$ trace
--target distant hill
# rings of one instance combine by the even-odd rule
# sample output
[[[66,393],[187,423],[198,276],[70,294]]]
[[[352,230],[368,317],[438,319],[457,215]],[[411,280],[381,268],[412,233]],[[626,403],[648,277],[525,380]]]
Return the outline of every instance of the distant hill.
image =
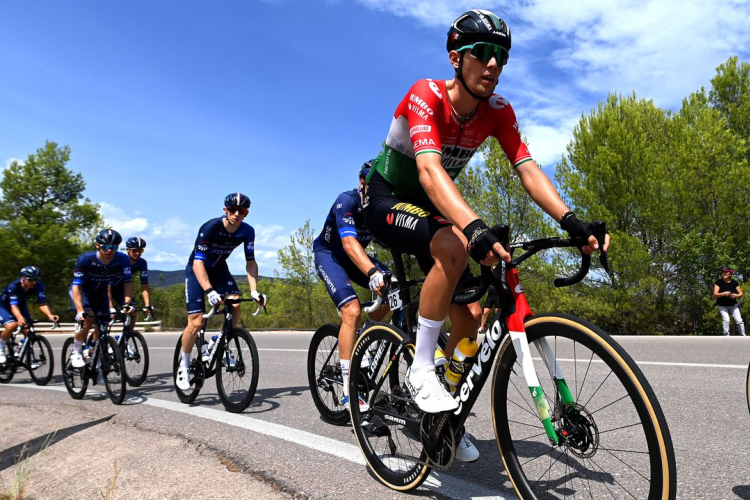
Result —
[[[177,284],[184,284],[185,277],[184,270],[170,271],[162,271],[149,269],[149,285],[156,287],[168,287]],[[246,283],[247,281],[246,275],[233,275],[235,279],[240,283]],[[274,281],[281,278],[261,276],[258,278],[262,280]]]

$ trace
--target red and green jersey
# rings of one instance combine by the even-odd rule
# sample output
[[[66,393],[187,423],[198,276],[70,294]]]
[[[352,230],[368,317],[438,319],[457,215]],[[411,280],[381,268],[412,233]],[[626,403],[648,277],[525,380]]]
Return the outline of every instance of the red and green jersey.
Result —
[[[472,115],[461,119],[454,110],[447,93],[445,81],[435,81],[428,79],[416,82],[399,105],[394,115],[382,154],[375,160],[372,171],[377,171],[392,185],[396,196],[419,199],[427,197],[419,181],[416,160],[417,154],[436,153],[442,155],[442,165],[453,181],[468,163],[475,152],[489,135],[497,139],[509,160],[514,167],[532,159],[526,145],[521,138],[515,114],[509,102],[500,95],[494,94],[486,101],[481,101]]]

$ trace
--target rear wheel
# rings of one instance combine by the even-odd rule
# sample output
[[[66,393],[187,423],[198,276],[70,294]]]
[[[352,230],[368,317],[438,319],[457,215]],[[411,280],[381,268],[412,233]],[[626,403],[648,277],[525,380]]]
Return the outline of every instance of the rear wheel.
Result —
[[[133,387],[138,387],[144,382],[148,374],[149,362],[149,354],[147,345],[145,339],[141,333],[136,331],[131,331],[128,335],[127,342],[120,343],[121,352],[124,363],[126,378],[128,384]]]
[[[37,335],[31,341],[28,361],[30,361],[28,366],[31,377],[37,385],[43,386],[48,384],[53,375],[54,360],[50,343],[45,337]]]
[[[525,325],[533,359],[542,358],[546,341],[560,368],[560,373],[553,366],[551,371],[565,376],[564,381],[553,379],[542,361],[536,362],[538,379],[550,409],[551,422],[559,441],[556,445],[550,444],[511,342],[507,341],[499,351],[492,387],[492,409],[497,443],[508,474],[519,497],[524,499],[615,498],[674,499],[676,495],[676,467],[670,433],[656,397],[638,367],[621,347],[597,327],[568,315],[542,315],[531,318]],[[575,402],[569,406],[562,403],[560,390],[568,390]]]
[[[69,358],[73,347],[74,338],[70,337],[63,343],[61,360],[63,380],[67,390],[73,399],[81,399],[85,394],[88,387],[89,380],[88,375],[89,367],[88,363],[81,368],[74,368],[71,363]]]
[[[750,410],[750,364],[748,367],[746,385],[746,392],[748,407],[749,412]]]
[[[15,353],[13,352],[13,348],[9,342],[6,342],[3,347],[3,350],[6,357],[6,362],[0,365],[0,383],[6,384],[10,382],[13,378],[17,369],[16,366]]]
[[[233,328],[228,331],[224,342],[217,354],[217,391],[222,402],[227,411],[238,413],[244,411],[250,404],[254,396],[257,387],[259,370],[258,363],[258,353],[253,337],[243,328]]]
[[[338,349],[338,341],[339,327],[332,324],[325,324],[316,331],[311,340],[307,358],[307,369],[308,381],[313,401],[323,420],[334,425],[344,425],[349,422],[350,418],[349,412],[344,407],[341,401],[343,397],[343,382]]]
[[[175,390],[181,402],[187,404],[192,403],[198,395],[202,386],[204,378],[203,366],[201,360],[201,355],[197,340],[193,348],[190,363],[190,373],[189,375],[191,384],[189,390],[183,391],[177,387],[176,382],[177,372],[181,362],[182,356],[182,335],[179,336],[175,349],[173,360],[173,379]]]
[[[369,403],[368,411],[361,411],[358,404],[351,405],[351,417],[356,438],[366,460],[376,477],[385,485],[398,491],[409,491],[421,485],[430,474],[431,468],[420,438],[420,429],[422,414],[411,397],[404,383],[407,369],[413,357],[407,346],[401,349],[404,335],[400,330],[388,324],[379,323],[367,328],[356,342],[352,359],[349,389],[351,401],[357,401],[360,395]],[[361,369],[361,362],[371,345],[378,342],[377,351],[388,353],[385,359],[372,365],[372,369]],[[392,370],[398,371],[398,377],[391,374]]]
[[[126,391],[126,385],[124,365],[120,349],[115,339],[108,335],[101,344],[101,368],[107,392],[113,403],[119,405],[124,399]]]

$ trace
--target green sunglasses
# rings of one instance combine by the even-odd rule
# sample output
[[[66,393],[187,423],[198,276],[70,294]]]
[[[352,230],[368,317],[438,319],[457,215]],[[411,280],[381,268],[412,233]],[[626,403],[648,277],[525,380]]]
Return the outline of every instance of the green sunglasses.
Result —
[[[494,56],[499,66],[504,66],[508,62],[508,51],[501,46],[484,42],[479,42],[455,49],[458,53],[464,50],[470,50],[470,54],[484,63],[488,63],[493,56]]]

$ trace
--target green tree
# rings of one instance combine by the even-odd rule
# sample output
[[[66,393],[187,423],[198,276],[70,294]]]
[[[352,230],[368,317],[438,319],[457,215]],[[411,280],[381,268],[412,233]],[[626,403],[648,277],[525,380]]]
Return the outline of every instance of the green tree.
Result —
[[[290,308],[291,315],[299,317],[301,312],[303,321],[307,325],[312,325],[316,296],[315,291],[318,280],[315,268],[314,257],[312,249],[315,233],[308,218],[303,226],[296,231],[290,238],[290,244],[278,251],[279,264],[285,272],[289,289],[283,297]]]
[[[60,147],[55,142],[47,142],[44,147],[40,148],[23,162],[13,162],[4,172],[0,187],[2,198],[0,202],[0,243],[4,250],[3,259],[0,265],[0,278],[5,283],[17,277],[19,269],[27,265],[37,265],[42,269],[44,281],[48,288],[53,305],[61,306],[65,303],[68,285],[72,279],[72,270],[76,257],[90,245],[92,232],[101,221],[97,207],[82,195],[86,185],[81,174],[76,174],[67,169],[66,165],[70,158],[70,148]]]

